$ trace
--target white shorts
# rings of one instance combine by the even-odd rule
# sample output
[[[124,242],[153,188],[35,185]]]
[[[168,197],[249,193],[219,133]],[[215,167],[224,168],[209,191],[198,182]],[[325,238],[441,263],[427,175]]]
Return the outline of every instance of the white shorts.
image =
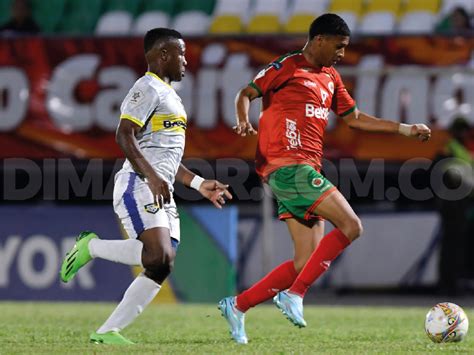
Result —
[[[116,175],[113,196],[113,202],[114,210],[129,238],[136,238],[144,231],[152,228],[161,227],[169,228],[170,233],[170,237],[174,239],[179,243],[180,237],[180,231],[179,216],[176,205],[172,196],[170,204],[165,204],[161,210],[154,202],[153,194],[145,181],[140,178],[136,173],[120,173]],[[178,243],[173,243],[174,246]]]

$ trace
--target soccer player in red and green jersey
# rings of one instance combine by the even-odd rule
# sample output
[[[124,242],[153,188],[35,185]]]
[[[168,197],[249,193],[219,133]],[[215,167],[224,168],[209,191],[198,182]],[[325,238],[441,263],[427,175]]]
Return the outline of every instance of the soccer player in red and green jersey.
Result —
[[[350,38],[350,31],[343,19],[334,14],[324,14],[313,21],[310,27],[308,41],[302,50],[289,53],[277,59],[260,72],[250,84],[239,92],[236,99],[237,126],[233,128],[241,136],[258,134],[248,120],[249,102],[258,97],[263,99],[262,115],[259,122],[258,145],[256,156],[256,169],[258,174],[271,188],[278,202],[279,218],[286,222],[294,244],[294,258],[278,266],[250,288],[235,297],[227,297],[219,302],[219,308],[229,324],[232,337],[239,343],[248,343],[244,325],[244,314],[248,309],[273,297],[276,305],[291,322],[300,327],[307,326],[303,316],[303,297],[310,286],[329,266],[332,261],[352,242],[362,234],[362,224],[343,195],[320,173],[323,150],[323,135],[331,109],[352,128],[373,132],[396,133],[426,141],[431,135],[430,129],[424,124],[407,125],[374,117],[358,110],[356,104],[347,91],[339,74],[332,66],[342,59]],[[329,233],[324,235],[323,219],[329,220],[336,228]]]

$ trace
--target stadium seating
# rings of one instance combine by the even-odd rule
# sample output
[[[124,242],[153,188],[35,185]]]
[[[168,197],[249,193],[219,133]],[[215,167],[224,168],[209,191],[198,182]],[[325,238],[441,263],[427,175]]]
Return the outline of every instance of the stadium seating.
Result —
[[[47,1],[41,0],[33,0],[31,3],[32,9],[32,13],[33,17],[43,32],[50,33],[54,33],[62,18],[64,9],[65,1],[63,0],[51,0]]]
[[[213,20],[209,29],[210,33],[220,34],[231,33],[239,33],[243,31],[243,26],[247,21],[247,15],[249,10],[250,0],[243,0],[239,1],[231,0],[218,0],[213,15]]]
[[[329,8],[329,12],[336,13],[343,18],[346,22],[351,31],[355,31],[357,27],[358,19],[361,13],[362,13],[364,1],[362,0],[332,0]]]
[[[360,21],[360,24],[358,29],[361,34],[389,34],[394,32],[396,20],[400,10],[400,0],[394,0],[390,1],[382,0],[372,0],[366,4],[365,14]]]
[[[437,22],[457,7],[463,7],[471,16],[474,12],[474,0],[47,0],[31,0],[33,17],[44,33],[84,34],[101,33],[125,35],[126,33],[140,35],[154,27],[174,27],[185,35],[220,34],[257,34],[272,33],[305,34],[314,18],[325,12],[336,13],[344,18],[352,32],[366,35],[389,34],[426,34],[432,32]],[[0,24],[4,23],[10,18],[11,4],[13,0],[0,0]],[[121,24],[113,24],[118,18],[126,22]]]
[[[438,12],[440,8],[440,0],[406,0],[405,3],[404,9],[405,13],[420,12],[428,12],[434,14],[438,13]],[[451,1],[453,0],[448,0]]]
[[[440,3],[440,0],[407,0],[404,4],[403,9],[403,13],[400,17],[398,27],[398,32],[402,34],[429,34],[433,29],[437,20]]]
[[[215,0],[180,0],[180,1],[176,3],[176,13],[180,13],[192,11],[198,11],[208,14],[206,15],[211,15],[213,11],[215,3]]]
[[[63,33],[72,34],[91,34],[95,28],[96,24],[101,12],[102,6],[102,0],[67,0],[65,6],[63,16],[59,25],[59,31]]]
[[[129,13],[130,15],[135,16],[138,12],[140,4],[140,1],[134,0],[105,0],[104,7],[104,11],[105,13],[113,11],[124,11]]]
[[[360,15],[362,12],[363,8],[364,0],[332,0],[330,4],[329,11],[333,13],[338,13],[351,12],[357,14],[355,15]]]
[[[207,33],[209,28],[210,20],[210,16],[205,13],[201,11],[195,10],[190,11],[186,11],[175,16],[172,25],[173,28],[180,32],[184,35],[201,35]]]
[[[290,6],[288,18],[284,26],[284,31],[288,33],[306,33],[312,21],[319,15],[326,12],[328,0],[323,0],[316,2],[309,0],[295,0],[292,7]]]
[[[0,24],[4,24],[5,23],[9,20],[10,16],[10,14],[11,4],[12,0],[0,0]]]
[[[100,35],[126,35],[130,32],[132,25],[132,16],[130,12],[119,10],[115,10],[107,12],[100,17],[97,23],[95,34]]]
[[[159,11],[148,11],[138,16],[132,26],[131,33],[137,35],[143,35],[149,30],[153,28],[160,27],[169,27],[170,20],[170,16],[166,13]]]
[[[390,34],[394,32],[395,24],[395,15],[391,13],[387,12],[373,12],[365,15],[362,19],[358,28],[358,32],[361,34]]]
[[[278,33],[282,28],[281,21],[286,14],[287,6],[287,0],[273,0],[270,7],[268,0],[255,0],[253,11],[253,15],[250,19],[246,29],[247,32],[252,34],[263,33]]]
[[[172,21],[172,27],[180,32],[184,35],[198,35],[207,33],[210,23],[210,16],[214,8],[215,0],[182,0],[176,4],[176,14]]]
[[[436,21],[436,17],[433,13],[421,11],[413,11],[405,14],[400,20],[398,28],[398,32],[402,34],[429,34],[433,29]]]
[[[145,0],[143,4],[143,13],[151,11],[157,11],[165,13],[169,15],[170,17],[174,15],[176,6],[176,1],[174,0]]]

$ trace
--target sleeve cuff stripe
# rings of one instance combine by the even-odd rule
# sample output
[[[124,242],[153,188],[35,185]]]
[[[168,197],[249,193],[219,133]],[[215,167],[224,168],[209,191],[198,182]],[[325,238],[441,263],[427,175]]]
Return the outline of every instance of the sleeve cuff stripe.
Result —
[[[339,115],[342,117],[343,117],[351,113],[356,110],[357,106],[355,104],[353,107]]]
[[[120,119],[126,119],[131,121],[138,125],[138,126],[143,127],[144,125],[145,124],[138,119],[130,115],[129,115],[124,114],[120,116]]]
[[[263,96],[263,94],[261,90],[256,83],[252,81],[252,82],[249,83],[249,86],[253,87],[258,92],[260,96]]]

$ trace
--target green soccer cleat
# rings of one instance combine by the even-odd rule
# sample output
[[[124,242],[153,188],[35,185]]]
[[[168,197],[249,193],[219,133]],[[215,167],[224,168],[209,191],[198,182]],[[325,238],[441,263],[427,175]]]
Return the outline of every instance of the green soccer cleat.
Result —
[[[92,258],[89,252],[88,245],[91,240],[98,237],[94,232],[85,231],[80,234],[76,239],[76,243],[69,253],[67,253],[65,258],[61,266],[60,275],[61,280],[65,283],[69,281],[73,278],[80,268],[87,264]]]
[[[129,340],[116,331],[111,331],[103,334],[99,334],[95,332],[90,335],[90,342],[93,343],[97,344],[114,345],[134,345],[135,343]]]

